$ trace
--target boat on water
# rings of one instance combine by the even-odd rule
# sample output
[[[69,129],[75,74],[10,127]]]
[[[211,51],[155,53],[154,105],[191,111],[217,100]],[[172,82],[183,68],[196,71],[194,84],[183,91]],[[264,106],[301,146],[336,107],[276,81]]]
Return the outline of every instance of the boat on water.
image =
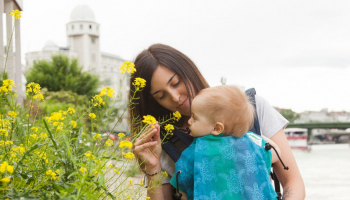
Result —
[[[289,144],[292,149],[310,149],[309,145],[308,144],[308,130],[304,128],[286,128],[284,131],[288,140]]]

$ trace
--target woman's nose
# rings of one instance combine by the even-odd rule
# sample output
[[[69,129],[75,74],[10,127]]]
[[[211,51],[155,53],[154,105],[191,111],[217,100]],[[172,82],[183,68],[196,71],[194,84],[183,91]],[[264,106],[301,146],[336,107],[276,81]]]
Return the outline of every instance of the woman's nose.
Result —
[[[176,102],[183,103],[178,101],[180,101],[180,97],[179,93],[175,90],[172,90],[170,93],[170,95],[173,101]]]
[[[192,117],[188,120],[188,124],[191,125],[192,119],[191,121]]]

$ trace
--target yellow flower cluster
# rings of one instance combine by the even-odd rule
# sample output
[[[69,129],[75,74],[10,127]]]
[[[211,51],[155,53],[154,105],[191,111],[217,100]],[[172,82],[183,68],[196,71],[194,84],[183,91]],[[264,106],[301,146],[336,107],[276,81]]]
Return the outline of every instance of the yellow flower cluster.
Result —
[[[93,140],[101,140],[101,135],[100,134],[96,134],[93,136]]]
[[[55,172],[51,170],[47,170],[49,171],[46,171],[46,175],[50,176],[51,181],[52,180],[55,180],[59,177],[57,176],[58,172],[57,174],[55,173],[60,171],[59,170],[55,170],[57,171]]]
[[[14,19],[20,19],[21,17],[21,12],[20,11],[16,9],[17,10],[12,10],[12,12],[10,13],[11,17],[12,15]]]
[[[101,105],[105,105],[105,103],[101,97],[100,95],[95,95],[91,101],[95,107],[97,106],[101,107]]]
[[[4,146],[2,147],[13,145],[13,141],[7,140],[8,141],[0,140],[0,146]]]
[[[44,100],[44,96],[41,94],[37,94],[33,96],[33,99]]]
[[[89,160],[94,160],[95,158],[95,156],[90,152],[92,151],[87,151],[85,154],[85,155],[88,161]]]
[[[16,119],[17,115],[17,113],[13,111],[9,111],[8,114],[9,117],[13,119],[12,123],[13,122],[14,123]]]
[[[177,111],[173,113],[173,115],[175,119],[175,121],[179,121],[180,117],[181,119],[181,114]]]
[[[73,119],[71,122],[71,125],[74,127],[72,128],[76,128],[77,124]]]
[[[96,115],[94,113],[90,113],[89,116],[91,120],[96,118]]]
[[[134,74],[132,73],[136,72],[135,66],[134,63],[127,61],[125,61],[123,65],[120,67],[121,71],[122,75],[123,74],[127,71],[129,73]]]
[[[81,171],[83,173],[87,172],[87,169],[83,167],[80,167],[79,171]]]
[[[39,158],[43,160],[47,163],[48,163],[47,155],[46,152],[35,151],[34,153],[39,156]]]
[[[10,155],[10,159],[12,159],[13,161],[17,161],[20,159],[16,156],[20,155],[21,157],[25,152],[26,151],[25,146],[24,148],[22,143],[21,146],[16,147],[12,147],[11,149],[12,151],[10,153],[11,157]]]
[[[170,124],[168,124],[164,127],[168,134],[169,133],[171,135],[173,135],[174,126]]]
[[[121,139],[125,137],[125,134],[123,133],[118,133],[118,138]]]
[[[36,83],[32,82],[27,85],[27,89],[26,94],[28,95],[32,94],[30,95],[34,95],[40,93],[41,89],[40,85]]]
[[[9,177],[4,177],[6,178],[2,178],[0,181],[3,182],[7,183],[11,181]]]
[[[121,141],[119,145],[119,148],[127,147],[127,148],[131,149],[133,145],[131,142],[124,140],[126,141]]]
[[[144,120],[141,122],[143,122],[147,124],[151,124],[156,122],[156,120],[153,116],[149,115],[145,116],[143,116]]]
[[[67,111],[69,114],[73,115],[75,113],[75,109],[70,107],[69,107]]]
[[[5,79],[7,80],[4,80],[1,87],[0,88],[0,92],[5,92],[3,93],[8,94],[9,91],[12,91],[12,88],[15,87],[14,84],[13,80]]]
[[[56,126],[57,128],[57,130],[59,130],[63,128],[64,123],[62,122],[67,116],[68,111],[59,110],[61,111],[57,112],[55,112],[51,113],[51,116],[50,117],[46,117],[46,118],[48,122],[52,122],[53,126]]]
[[[129,163],[130,162],[132,161],[130,160],[135,158],[135,155],[133,153],[129,152],[127,153],[126,153],[124,157],[127,159],[129,159]]]
[[[101,93],[98,95],[102,97],[106,95],[111,98],[114,97],[112,96],[116,94],[116,93],[113,88],[109,87],[105,87],[107,88],[102,88]]]
[[[41,133],[39,137],[41,139],[45,139],[49,136],[45,133]]]
[[[3,161],[5,162],[1,163],[0,168],[0,172],[3,173],[7,170],[7,172],[12,173],[13,173],[14,169],[14,166],[10,165],[9,165],[7,161]]]
[[[141,89],[139,88],[144,88],[146,85],[146,80],[142,78],[140,78],[136,77],[133,83],[134,87],[135,85],[135,90],[138,91]]]
[[[109,147],[113,145],[113,140],[109,139],[108,139],[105,144],[107,144],[105,145]]]

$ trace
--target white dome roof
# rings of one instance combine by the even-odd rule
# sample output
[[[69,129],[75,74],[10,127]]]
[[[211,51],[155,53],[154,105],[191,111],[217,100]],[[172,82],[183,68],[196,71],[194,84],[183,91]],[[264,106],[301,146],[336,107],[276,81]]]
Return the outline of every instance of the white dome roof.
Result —
[[[93,22],[95,21],[95,17],[93,12],[89,6],[87,5],[77,5],[73,10],[70,17],[70,21],[93,21]]]
[[[59,47],[52,41],[50,40],[46,42],[44,48],[43,46],[43,51],[58,51],[59,49]]]

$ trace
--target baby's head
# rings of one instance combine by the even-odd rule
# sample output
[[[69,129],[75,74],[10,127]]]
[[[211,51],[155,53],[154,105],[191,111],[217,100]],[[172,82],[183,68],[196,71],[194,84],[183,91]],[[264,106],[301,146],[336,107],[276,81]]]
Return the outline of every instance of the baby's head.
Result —
[[[255,110],[248,96],[237,87],[228,85],[222,85],[201,90],[192,101],[191,112],[191,117],[188,122],[190,126],[191,134],[195,137],[205,136],[210,134],[217,135],[221,133],[225,133],[225,135],[230,135],[236,137],[241,137],[251,128],[254,122]]]

